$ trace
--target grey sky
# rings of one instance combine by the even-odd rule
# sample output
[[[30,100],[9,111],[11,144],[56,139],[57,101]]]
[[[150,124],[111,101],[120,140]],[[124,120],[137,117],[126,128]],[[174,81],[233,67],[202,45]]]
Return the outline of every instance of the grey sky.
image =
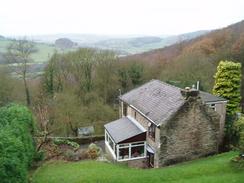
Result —
[[[220,28],[244,19],[244,0],[154,0],[38,0],[2,0],[0,7],[0,35],[10,36],[23,35],[51,34],[62,33],[87,33],[91,34],[120,35],[138,34],[143,35],[153,35],[176,34],[200,30]]]

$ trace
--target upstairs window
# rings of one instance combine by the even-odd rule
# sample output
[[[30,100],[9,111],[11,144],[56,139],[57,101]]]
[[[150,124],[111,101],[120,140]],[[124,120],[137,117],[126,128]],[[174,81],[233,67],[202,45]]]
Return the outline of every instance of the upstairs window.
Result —
[[[209,104],[209,107],[215,111],[216,111],[216,104]]]
[[[123,109],[122,113],[123,111],[123,116],[127,116],[127,106],[124,102],[123,104]]]
[[[154,123],[149,123],[148,128],[148,133],[149,137],[151,137],[154,141],[155,137],[156,125],[152,124]]]
[[[136,119],[137,112],[135,110],[134,113],[134,119]]]

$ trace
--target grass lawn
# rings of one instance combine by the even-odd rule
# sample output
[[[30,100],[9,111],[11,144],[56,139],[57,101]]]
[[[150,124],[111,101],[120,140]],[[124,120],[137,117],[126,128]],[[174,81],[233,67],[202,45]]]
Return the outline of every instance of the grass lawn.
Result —
[[[233,152],[229,152],[211,157],[200,159],[164,168],[156,169],[135,169],[129,168],[123,165],[114,164],[92,161],[70,162],[55,161],[46,163],[34,172],[33,177],[33,183],[160,183],[164,182],[171,183],[244,183],[244,170],[234,168],[230,163],[230,159],[237,154]]]

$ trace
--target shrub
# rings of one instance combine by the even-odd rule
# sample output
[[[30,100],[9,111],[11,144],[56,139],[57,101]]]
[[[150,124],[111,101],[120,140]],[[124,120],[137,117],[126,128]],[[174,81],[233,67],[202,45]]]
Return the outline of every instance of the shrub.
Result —
[[[34,123],[31,112],[27,109],[29,108],[19,105],[15,105],[13,104],[6,107],[0,108],[0,155],[1,153],[0,160],[0,179],[2,183],[9,183],[16,182],[23,183],[27,182],[27,177],[28,169],[32,162],[35,152],[35,145],[32,136],[33,131],[34,133]]]
[[[65,151],[64,156],[68,161],[73,161],[77,160],[77,158],[76,153],[72,150],[69,149]]]
[[[39,151],[35,153],[33,160],[37,162],[40,161],[44,160],[45,156],[45,155],[44,151]]]
[[[86,150],[83,150],[81,149],[77,151],[76,154],[79,160],[83,160],[88,159],[88,154]]]
[[[243,158],[240,156],[236,157],[235,157],[231,159],[232,164],[235,168],[242,169],[244,168],[244,158]]]
[[[99,157],[101,153],[101,148],[96,145],[97,144],[91,143],[93,144],[90,144],[87,151],[88,155],[88,158],[93,159],[95,159]]]
[[[68,145],[72,147],[76,150],[81,146],[77,143],[66,139],[55,138],[54,140],[54,144],[59,145],[64,144]]]
[[[239,152],[240,150],[241,157],[242,155],[244,160],[244,119],[243,115],[240,119],[235,122],[234,127],[236,133],[237,141],[237,145]]]

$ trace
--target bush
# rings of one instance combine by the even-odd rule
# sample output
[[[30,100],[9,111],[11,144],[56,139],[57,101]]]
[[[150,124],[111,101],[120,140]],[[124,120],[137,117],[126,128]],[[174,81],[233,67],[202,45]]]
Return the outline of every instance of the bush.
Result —
[[[102,152],[101,148],[96,145],[97,144],[91,143],[93,144],[90,144],[87,151],[88,155],[88,158],[93,159],[97,159],[101,154],[101,150]]]
[[[233,158],[232,159],[231,161],[233,166],[239,169],[243,169],[244,167],[244,158],[240,157],[242,156],[238,156]]]
[[[6,107],[0,108],[0,155],[1,153],[0,160],[0,179],[2,183],[13,183],[11,182],[26,183],[27,181],[27,177],[28,169],[32,162],[35,152],[35,145],[32,136],[33,131],[34,133],[34,124],[31,112],[27,109],[29,108],[19,105],[15,105],[13,104]]]
[[[78,143],[65,139],[55,138],[54,140],[54,144],[59,145],[64,144],[68,145],[72,147],[76,150],[79,149],[80,145]]]
[[[35,153],[33,160],[37,162],[40,161],[44,160],[45,156],[45,155],[44,151],[39,151]]]
[[[237,147],[240,152],[240,156],[243,156],[244,159],[244,117],[242,117],[244,116],[240,117],[240,119],[236,121],[234,125],[234,129],[236,134],[237,140]]]
[[[69,149],[65,151],[64,156],[68,161],[73,161],[77,160],[77,158],[76,153],[72,150]]]
[[[242,115],[234,124],[234,128],[236,140],[237,141],[236,145],[236,149],[240,152],[239,156],[233,158],[232,161],[236,167],[237,166],[239,168],[244,168],[244,118]]]
[[[81,149],[77,151],[76,154],[79,160],[83,160],[88,159],[88,154],[86,150],[83,150]]]

